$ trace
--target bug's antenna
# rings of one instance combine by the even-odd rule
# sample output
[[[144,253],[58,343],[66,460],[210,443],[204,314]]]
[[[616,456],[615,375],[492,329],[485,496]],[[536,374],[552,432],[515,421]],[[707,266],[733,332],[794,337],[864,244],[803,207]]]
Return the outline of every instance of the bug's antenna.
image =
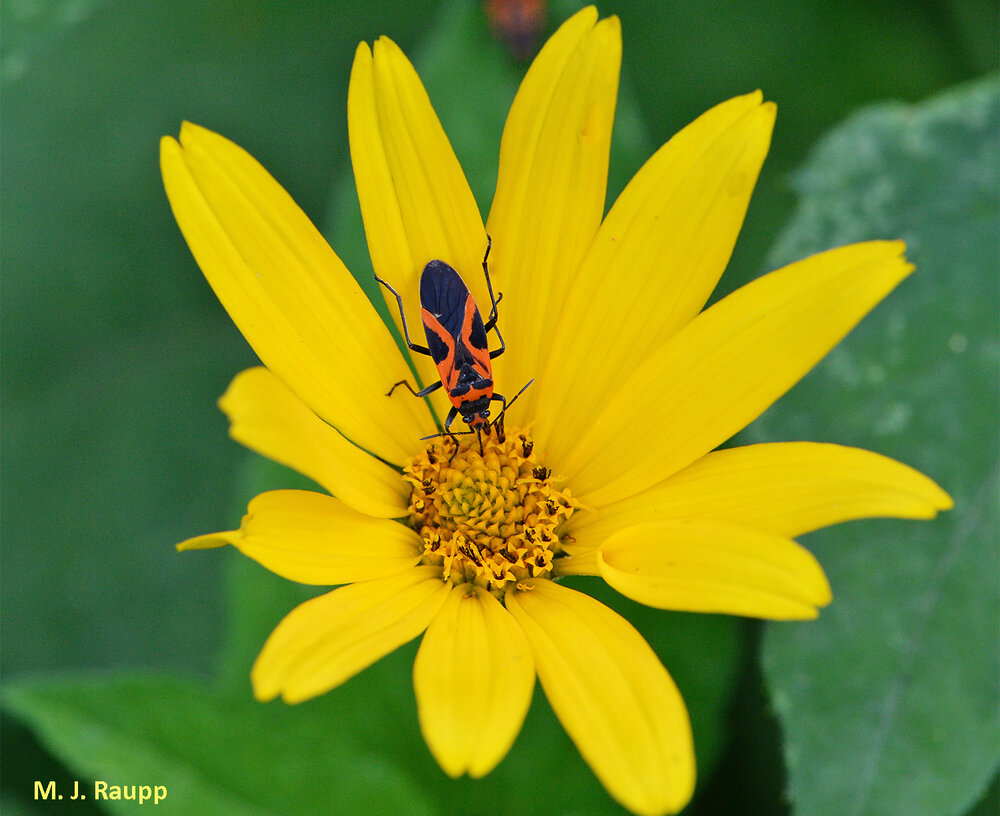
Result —
[[[425,441],[445,436],[455,439],[458,435],[466,435],[474,433],[476,432],[472,430],[466,431],[445,431],[437,433],[420,438],[420,441]]]
[[[502,416],[510,408],[520,395],[524,393],[530,385],[534,382],[534,377],[525,384],[505,406],[500,416]],[[498,416],[498,421],[500,418]]]
[[[505,403],[503,408],[495,420],[491,423],[491,427],[496,429],[498,440],[501,442],[505,442],[504,418],[507,411],[513,404],[526,390],[534,381],[533,377],[519,390],[515,396]]]

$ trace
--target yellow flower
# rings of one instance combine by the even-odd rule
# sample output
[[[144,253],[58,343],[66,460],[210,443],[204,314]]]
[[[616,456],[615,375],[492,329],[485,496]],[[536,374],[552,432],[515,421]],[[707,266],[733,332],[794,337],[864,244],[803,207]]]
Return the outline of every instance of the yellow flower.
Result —
[[[932,481],[903,465],[870,452],[827,444],[777,443],[715,450],[793,385],[911,270],[899,242],[868,242],[825,252],[766,275],[701,312],[729,258],[770,139],[776,109],[755,93],[718,104],[650,157],[602,220],[621,48],[619,21],[587,8],[566,22],[541,51],[523,81],[504,129],[496,194],[486,226],[414,68],[394,43],[384,38],[356,50],[348,102],[351,157],[375,273],[398,288],[414,325],[419,274],[428,260],[441,258],[460,272],[480,303],[489,303],[480,263],[491,235],[490,273],[503,296],[499,321],[508,351],[494,362],[497,388],[508,395],[535,378],[506,418],[506,438],[466,436],[423,443],[449,408],[443,388],[427,402],[386,389],[411,373],[393,338],[338,257],[288,195],[246,152],[220,136],[191,124],[162,142],[162,171],[173,212],[205,276],[266,367],[239,374],[221,401],[236,440],[311,477],[330,492],[272,491],[254,498],[239,529],[190,539],[181,549],[230,545],[294,582],[342,586],[294,608],[270,636],[251,673],[256,697],[297,702],[326,692],[423,632],[413,675],[421,727],[431,751],[448,775],[485,775],[505,756],[521,727],[537,676],[557,716],[610,795],[639,815],[676,812],[691,798],[696,774],[687,709],[662,664],[634,628],[609,608],[558,581],[563,575],[598,575],[627,597],[661,608],[785,619],[813,618],[832,596],[820,566],[793,537],[844,520],[876,516],[929,518],[952,502]],[[423,384],[438,379],[432,360],[413,360]]]

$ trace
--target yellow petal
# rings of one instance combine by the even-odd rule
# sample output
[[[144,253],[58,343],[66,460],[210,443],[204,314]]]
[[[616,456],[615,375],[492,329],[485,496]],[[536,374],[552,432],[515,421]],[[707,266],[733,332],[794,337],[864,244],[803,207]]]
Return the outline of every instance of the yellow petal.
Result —
[[[422,732],[431,751],[445,772],[454,778],[466,773],[480,778],[493,769],[507,753],[519,732],[530,703],[534,686],[534,665],[524,633],[503,607],[488,591],[470,585],[452,588],[449,598],[424,635],[414,666],[414,683]]]
[[[303,584],[330,585],[375,579],[407,570],[417,563],[422,547],[421,539],[413,530],[398,523],[361,514],[335,498],[316,492],[296,490],[277,490],[261,494],[252,500],[238,530],[196,537],[177,546],[179,550],[199,549],[230,544],[274,573]]]
[[[226,546],[231,545],[238,535],[238,531],[225,531],[223,532],[204,534],[190,538],[177,544],[176,547],[178,551],[182,551],[208,549],[219,548]]]
[[[418,277],[428,260],[442,259],[456,269],[473,291],[482,307],[486,293],[481,264],[487,244],[482,218],[462,170],[414,68],[396,44],[384,36],[374,43],[374,55],[364,42],[357,49],[351,76],[348,101],[348,122],[352,162],[374,271],[402,294],[414,343],[424,344],[418,294]],[[432,360],[415,354],[417,367],[425,386],[438,379]],[[396,299],[384,291],[389,309],[400,328]],[[437,410],[448,404],[444,393],[435,397]]]
[[[161,167],[167,194],[178,223],[195,258],[224,307],[263,362],[317,414],[358,445],[393,463],[402,463],[415,449],[414,441],[427,431],[428,416],[419,400],[390,400],[384,396],[391,383],[410,374],[394,340],[359,287],[313,225],[276,181],[247,152],[213,132],[185,122],[180,143],[169,137],[161,141]]]
[[[440,580],[440,567],[416,567],[397,576],[345,586],[301,604],[284,618],[268,639],[252,670],[251,677],[256,698],[265,702],[280,694],[286,703],[301,702],[330,690],[421,633],[428,625],[448,597],[448,586]]]
[[[627,528],[606,539],[599,552],[600,575],[616,590],[636,601],[655,607],[682,611],[722,613],[772,619],[813,619],[831,599],[829,584],[819,564],[809,552],[790,539],[718,522],[692,521],[688,522],[655,522]]]
[[[503,132],[497,188],[487,226],[494,243],[490,266],[495,288],[505,293],[499,326],[512,351],[495,360],[497,388],[508,397],[539,372],[548,352],[553,318],[559,313],[565,293],[597,231],[604,211],[612,124],[614,118],[621,54],[620,22],[613,16],[596,23],[597,11],[591,6],[572,17],[555,33],[535,59],[516,96]],[[532,417],[535,396],[529,388],[518,411],[522,416]]]
[[[579,271],[564,291],[560,309],[549,317],[557,325],[537,382],[538,422],[532,429],[535,442],[544,450],[549,439],[554,450],[567,450],[614,393],[623,375],[647,357],[701,310],[727,265],[770,142],[775,113],[774,104],[762,104],[759,92],[727,101],[708,111],[666,143],[633,178],[606,217]]]
[[[580,548],[596,547],[620,528],[655,520],[698,519],[728,522],[790,538],[839,522],[870,517],[930,518],[953,505],[950,498],[930,479],[902,463],[865,450],[829,444],[800,442],[760,444],[714,451],[649,490],[601,509],[598,513],[578,512],[571,519],[566,528]]]
[[[401,478],[399,472],[352,444],[333,428],[321,420],[279,380],[265,368],[257,367],[241,372],[232,382],[218,404],[230,420],[230,435],[240,443],[311,478],[358,512],[381,518],[399,518],[407,513],[409,488]]]
[[[869,242],[824,252],[757,279],[702,312],[643,363],[621,378],[619,391],[570,451],[548,451],[552,467],[567,478],[583,504],[599,508],[643,491],[696,460],[746,426],[810,370],[851,328],[913,269],[904,259],[902,242]]]
[[[563,556],[553,561],[553,576],[562,577],[570,575],[584,575],[597,576],[601,574],[599,561],[600,553],[599,546],[586,544],[577,544],[574,536],[570,535],[564,539]]]
[[[592,598],[549,581],[537,580],[528,583],[532,591],[508,591],[505,605],[524,630],[533,651],[540,682],[557,716],[585,759],[612,797],[636,814],[675,813],[691,798],[695,780],[693,744],[687,712],[678,690],[653,651],[631,624]]]

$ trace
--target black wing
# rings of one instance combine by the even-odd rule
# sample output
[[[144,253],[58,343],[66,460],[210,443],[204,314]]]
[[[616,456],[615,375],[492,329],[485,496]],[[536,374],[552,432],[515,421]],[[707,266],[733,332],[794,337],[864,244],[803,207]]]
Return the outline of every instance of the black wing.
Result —
[[[439,260],[431,260],[424,268],[420,282],[420,296],[421,306],[433,315],[448,334],[457,340],[462,340],[467,301],[473,296],[457,272],[448,264]],[[476,306],[468,336],[470,344],[477,349],[487,349],[487,337],[481,316]]]

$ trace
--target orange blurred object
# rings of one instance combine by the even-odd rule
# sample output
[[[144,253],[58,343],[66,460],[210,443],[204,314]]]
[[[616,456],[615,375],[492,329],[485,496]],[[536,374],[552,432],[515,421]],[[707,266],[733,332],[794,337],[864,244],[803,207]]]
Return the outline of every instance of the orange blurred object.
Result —
[[[545,0],[485,0],[484,7],[494,36],[504,42],[514,57],[520,60],[530,59],[536,53],[538,40],[546,25],[547,12]]]

